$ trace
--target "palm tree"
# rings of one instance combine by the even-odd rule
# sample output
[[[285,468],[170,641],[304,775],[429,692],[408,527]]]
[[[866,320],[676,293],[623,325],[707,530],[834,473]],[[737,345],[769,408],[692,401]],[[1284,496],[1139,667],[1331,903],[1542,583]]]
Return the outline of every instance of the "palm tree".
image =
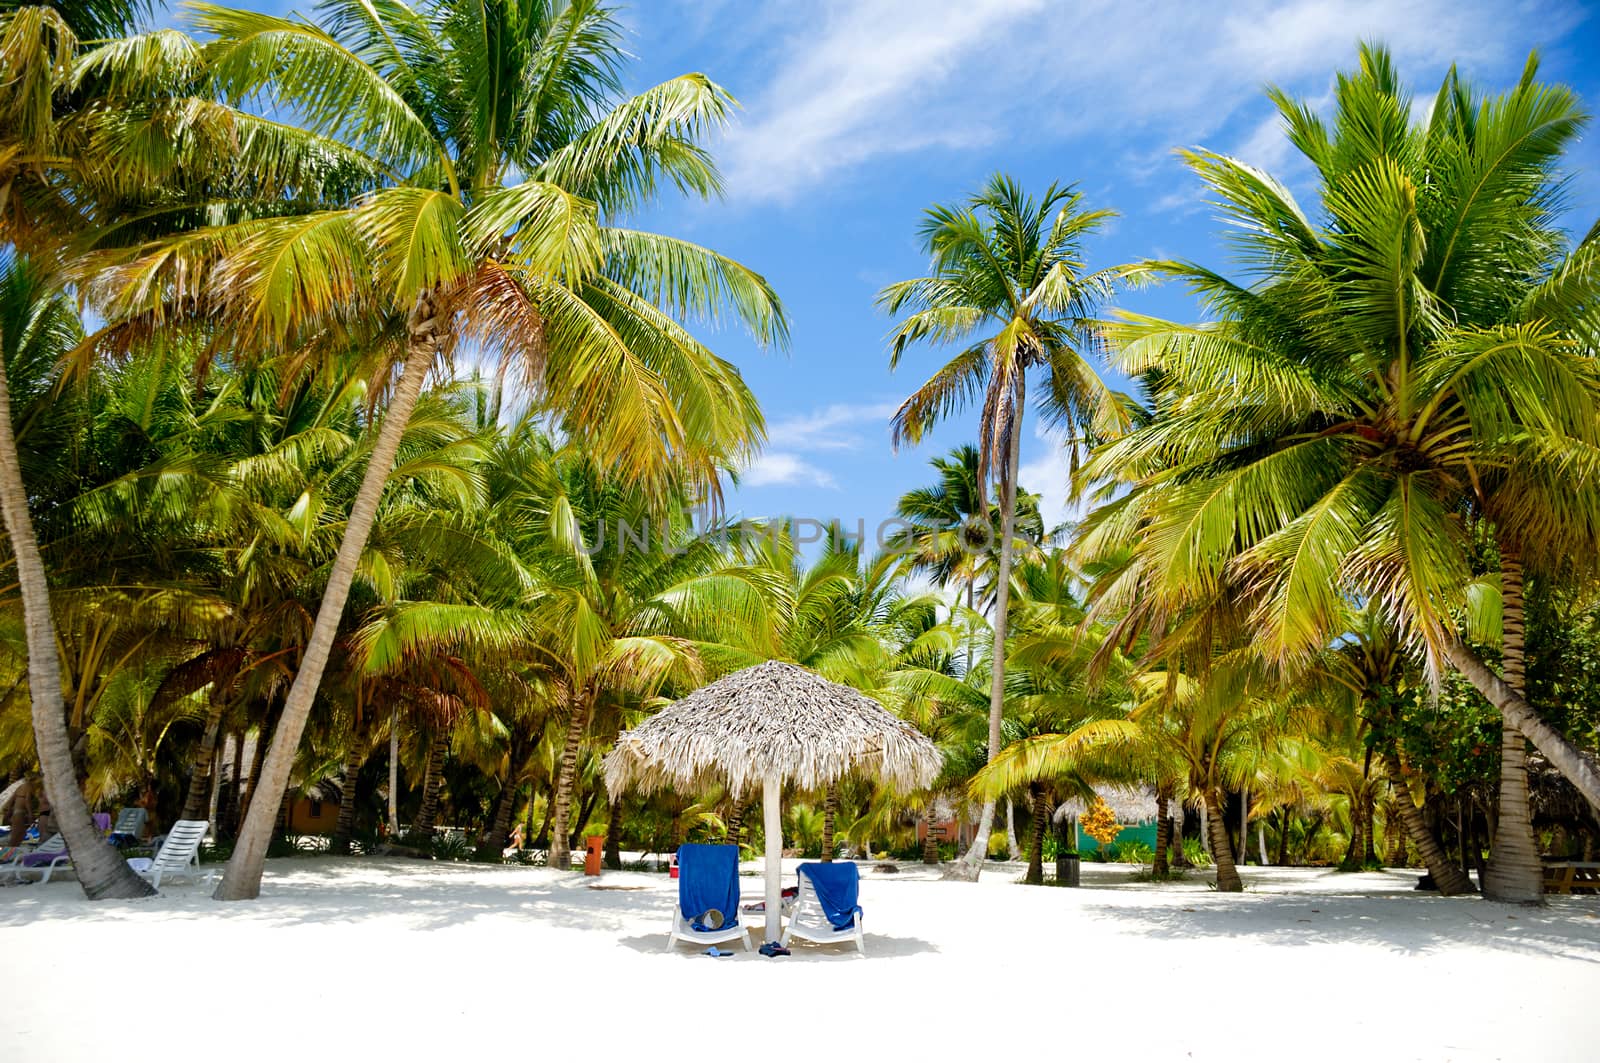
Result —
[[[897,504],[896,515],[909,525],[906,559],[912,571],[925,574],[947,588],[961,590],[968,610],[978,608],[978,581],[991,566],[993,546],[1001,534],[1002,519],[997,506],[983,502],[979,481],[980,456],[977,447],[967,443],[929,461],[939,476],[937,483],[904,493]],[[1036,497],[1019,487],[1016,517],[1018,544],[1039,545],[1045,534]]]
[[[63,693],[61,666],[47,580],[13,430],[13,411],[8,379],[24,362],[39,366],[57,361],[79,341],[80,326],[71,304],[48,283],[40,270],[9,253],[0,258],[0,392],[0,500],[23,607],[35,745],[45,791],[74,860],[82,888],[91,899],[138,897],[153,892],[112,849],[101,843],[75,775]]]
[[[1106,329],[1125,372],[1158,370],[1166,414],[1097,452],[1084,475],[1134,484],[1103,516],[1140,553],[1148,609],[1227,592],[1247,608],[1263,653],[1285,667],[1302,663],[1336,637],[1348,596],[1373,601],[1435,671],[1447,659],[1599,807],[1600,768],[1551,726],[1461,638],[1453,619],[1470,581],[1471,527],[1454,514],[1486,512],[1500,541],[1520,549],[1523,563],[1553,569],[1566,558],[1594,558],[1600,545],[1600,499],[1592,469],[1600,447],[1600,378],[1590,353],[1600,318],[1593,292],[1599,228],[1570,252],[1554,222],[1555,168],[1584,119],[1570,90],[1536,83],[1533,59],[1515,89],[1497,98],[1479,98],[1451,72],[1426,123],[1418,126],[1386,52],[1364,46],[1359,72],[1340,78],[1332,131],[1308,107],[1275,93],[1291,139],[1320,173],[1327,225],[1315,226],[1283,186],[1240,162],[1207,152],[1189,152],[1189,162],[1241,228],[1234,244],[1259,283],[1247,286],[1187,262],[1152,263],[1151,271],[1183,279],[1203,298],[1215,321],[1189,326],[1125,314]]]
[[[760,438],[760,413],[735,370],[696,342],[667,312],[708,316],[728,304],[761,340],[783,340],[785,321],[765,280],[730,260],[686,242],[608,224],[647,202],[664,186],[702,195],[717,189],[717,175],[698,138],[725,118],[731,98],[702,75],[686,75],[619,101],[620,31],[612,13],[595,0],[525,5],[428,0],[419,7],[338,0],[322,8],[322,24],[201,4],[192,7],[194,25],[212,38],[203,48],[203,73],[227,99],[255,99],[299,118],[310,137],[360,178],[354,196],[332,197],[146,244],[119,265],[115,254],[98,260],[94,290],[112,322],[160,319],[226,321],[238,350],[255,344],[312,357],[355,340],[375,353],[388,407],[261,776],[264,796],[282,794],[400,438],[428,373],[461,344],[474,342],[522,370],[541,403],[603,463],[658,491],[682,475],[704,488]],[[257,896],[274,801],[253,802],[217,895],[221,900]]]
[[[892,314],[910,311],[892,332],[891,369],[916,342],[961,343],[964,348],[900,406],[893,419],[895,441],[918,442],[936,422],[968,405],[980,392],[984,395],[979,428],[978,491],[982,505],[992,479],[999,491],[1002,522],[996,579],[990,700],[989,756],[1001,749],[1007,619],[1017,509],[1016,482],[1030,368],[1046,374],[1041,410],[1069,432],[1074,467],[1081,443],[1121,430],[1127,419],[1121,402],[1101,381],[1082,353],[1088,343],[1087,323],[1096,302],[1110,291],[1116,271],[1087,272],[1081,242],[1111,214],[1083,209],[1081,192],[1052,184],[1037,201],[1010,178],[999,174],[964,204],[929,208],[920,231],[925,249],[932,259],[931,274],[890,285],[879,294],[879,304]],[[983,859],[995,806],[986,800],[980,815],[979,837],[962,862],[967,877],[975,877]]]

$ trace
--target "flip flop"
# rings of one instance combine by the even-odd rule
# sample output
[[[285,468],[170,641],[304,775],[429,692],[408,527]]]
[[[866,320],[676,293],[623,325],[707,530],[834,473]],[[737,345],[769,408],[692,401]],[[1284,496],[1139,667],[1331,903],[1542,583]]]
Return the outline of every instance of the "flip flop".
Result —
[[[729,951],[720,950],[714,945],[707,949],[706,954],[713,957],[728,957],[734,954]]]
[[[760,954],[768,957],[791,956],[791,951],[775,940],[762,944],[758,950]]]

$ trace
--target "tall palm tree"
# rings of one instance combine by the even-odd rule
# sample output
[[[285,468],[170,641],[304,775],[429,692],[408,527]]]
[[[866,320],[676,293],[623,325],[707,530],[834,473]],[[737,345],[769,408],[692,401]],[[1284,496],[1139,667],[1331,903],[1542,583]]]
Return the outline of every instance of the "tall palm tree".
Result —
[[[901,405],[893,419],[894,441],[918,442],[934,424],[984,395],[979,426],[978,491],[982,503],[992,480],[998,488],[1002,521],[994,607],[989,756],[1001,748],[1004,699],[1004,662],[1016,512],[1017,473],[1030,369],[1045,374],[1041,412],[1068,432],[1074,467],[1083,442],[1121,430],[1127,420],[1122,403],[1102,382],[1083,354],[1090,342],[1089,321],[1098,300],[1109,293],[1117,271],[1089,272],[1081,242],[1112,214],[1085,209],[1080,191],[1053,184],[1036,200],[1006,175],[997,175],[963,205],[930,207],[920,230],[925,250],[932,258],[930,274],[889,285],[879,294],[879,304],[891,314],[909,313],[892,331],[891,369],[916,343],[961,344],[962,350]],[[961,863],[966,877],[975,878],[983,859],[995,803],[983,803],[978,838]]]
[[[1336,637],[1349,595],[1372,601],[1434,669],[1449,661],[1600,808],[1600,768],[1541,716],[1464,641],[1453,622],[1471,579],[1471,524],[1457,515],[1484,512],[1525,564],[1552,568],[1570,558],[1593,559],[1600,544],[1600,376],[1591,353],[1600,327],[1600,227],[1570,251],[1554,220],[1560,159],[1585,118],[1569,89],[1537,83],[1533,58],[1514,90],[1483,98],[1450,73],[1426,122],[1418,124],[1387,53],[1364,46],[1358,72],[1340,77],[1331,129],[1307,106],[1275,93],[1289,136],[1321,176],[1325,224],[1314,224],[1282,184],[1240,162],[1208,152],[1189,152],[1190,163],[1240,229],[1234,245],[1256,283],[1240,283],[1188,262],[1153,263],[1150,270],[1183,279],[1203,298],[1214,320],[1192,326],[1127,315],[1106,329],[1125,372],[1159,371],[1168,414],[1099,450],[1084,472],[1090,477],[1130,481],[1134,488],[1102,514],[1140,552],[1148,603],[1176,603],[1229,590],[1250,612],[1262,652],[1283,666],[1305,661]]]
[[[74,860],[82,888],[91,899],[145,896],[152,892],[99,837],[75,775],[63,691],[61,665],[48,583],[16,443],[9,378],[24,362],[39,366],[56,362],[78,342],[82,330],[71,304],[48,281],[44,273],[10,252],[0,258],[0,474],[0,501],[23,608],[34,740],[45,791]]]
[[[313,628],[262,771],[262,794],[281,795],[404,427],[430,370],[468,342],[520,367],[539,404],[590,447],[597,460],[658,491],[685,473],[704,490],[760,438],[760,413],[735,369],[695,341],[669,314],[711,316],[727,305],[763,340],[782,340],[785,320],[767,282],[735,262],[689,243],[611,224],[668,186],[702,196],[717,190],[718,176],[699,138],[723,120],[733,101],[717,85],[693,73],[620,100],[621,28],[599,0],[470,3],[428,0],[416,7],[335,0],[322,7],[320,23],[196,3],[191,20],[207,36],[197,74],[228,100],[254,100],[293,116],[358,179],[352,196],[330,196],[154,242],[97,261],[94,290],[111,321],[226,321],[236,346],[300,351],[307,359],[354,341],[374,352],[389,402]],[[254,802],[216,896],[243,900],[257,895],[274,801]]]

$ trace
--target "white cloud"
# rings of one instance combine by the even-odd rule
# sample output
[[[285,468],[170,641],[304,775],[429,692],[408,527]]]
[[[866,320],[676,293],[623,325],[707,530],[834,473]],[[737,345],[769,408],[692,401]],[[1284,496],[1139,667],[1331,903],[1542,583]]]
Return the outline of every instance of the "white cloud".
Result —
[[[1422,0],[1398,5],[1389,0],[1252,0],[1233,4],[1226,18],[1213,5],[1167,0],[1139,4],[1084,0],[1069,6],[1033,0],[824,0],[809,26],[791,26],[780,46],[760,57],[772,73],[754,93],[746,93],[746,123],[730,132],[725,158],[734,195],[784,200],[873,158],[928,149],[1068,138],[1085,133],[1147,134],[1166,144],[1191,144],[1214,134],[1260,97],[1264,82],[1321,94],[1333,70],[1350,66],[1357,39],[1384,41],[1405,67],[1460,59],[1470,68],[1491,61],[1517,60],[1530,46],[1560,35],[1584,19],[1583,10],[1551,0],[1524,0],[1513,14],[1489,0]],[[1273,128],[1257,127],[1244,142],[1265,165],[1274,160]]]
[[[802,485],[831,489],[839,486],[832,474],[792,453],[768,451],[755,458],[741,476],[741,485],[750,487]]]
[[[1077,521],[1086,509],[1081,503],[1072,503],[1068,497],[1070,471],[1067,452],[1058,437],[1041,426],[1035,425],[1034,437],[1046,445],[1043,453],[1019,466],[1017,483],[1024,489],[1040,496],[1040,512],[1046,532],[1067,521]]]
[[[862,432],[886,436],[888,429],[888,420],[899,406],[894,401],[862,404],[832,404],[805,414],[783,418],[768,426],[769,445],[798,450],[836,450],[853,449],[862,444]]]

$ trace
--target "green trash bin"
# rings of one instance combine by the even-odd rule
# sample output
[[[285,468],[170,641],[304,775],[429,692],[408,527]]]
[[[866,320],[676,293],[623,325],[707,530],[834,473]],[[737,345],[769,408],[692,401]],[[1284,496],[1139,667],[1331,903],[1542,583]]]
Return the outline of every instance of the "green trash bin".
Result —
[[[1080,856],[1076,853],[1066,853],[1056,856],[1056,882],[1061,885],[1077,888],[1080,884]]]

